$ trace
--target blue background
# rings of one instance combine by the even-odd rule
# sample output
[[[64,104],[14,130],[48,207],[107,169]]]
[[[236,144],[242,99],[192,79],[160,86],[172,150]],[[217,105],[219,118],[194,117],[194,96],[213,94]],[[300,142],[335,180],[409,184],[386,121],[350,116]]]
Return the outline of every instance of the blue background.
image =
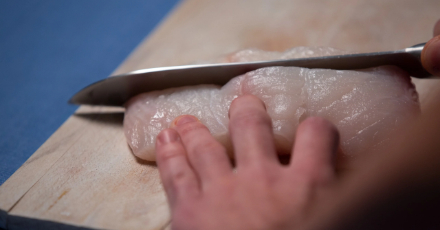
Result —
[[[77,0],[73,1],[57,0],[36,1],[32,0],[0,0],[0,185],[12,175],[49,137],[78,107],[67,104],[68,99],[81,88],[97,80],[105,78],[113,71],[176,4],[178,0]]]

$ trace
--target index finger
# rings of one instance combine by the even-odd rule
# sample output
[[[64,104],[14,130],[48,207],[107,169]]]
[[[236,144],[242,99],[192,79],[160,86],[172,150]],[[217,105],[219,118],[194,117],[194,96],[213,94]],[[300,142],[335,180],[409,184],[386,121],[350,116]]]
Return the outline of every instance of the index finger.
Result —
[[[263,101],[252,95],[242,95],[234,100],[231,104],[229,112],[230,118],[229,125],[230,133],[233,145],[238,168],[242,167],[255,166],[259,168],[263,165],[277,162],[274,142],[273,138],[271,118],[268,115]]]

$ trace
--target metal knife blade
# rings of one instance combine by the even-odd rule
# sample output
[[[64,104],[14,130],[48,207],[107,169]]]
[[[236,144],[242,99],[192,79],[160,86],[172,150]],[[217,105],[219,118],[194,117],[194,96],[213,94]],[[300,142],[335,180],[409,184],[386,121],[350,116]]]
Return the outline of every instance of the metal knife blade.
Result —
[[[422,66],[420,58],[425,42],[405,49],[395,51],[368,53],[364,53],[319,57],[255,62],[237,63],[215,64],[192,65],[152,68],[139,70],[120,75],[112,76],[103,80],[94,83],[86,87],[74,95],[69,101],[69,103],[78,104],[100,105],[113,106],[123,106],[125,102],[135,95],[146,92],[184,86],[204,84],[211,84],[224,85],[232,78],[250,71],[265,67],[274,66],[292,66],[310,68],[320,68],[342,70],[346,70],[361,69],[384,65],[395,65],[405,70],[412,76],[418,78],[427,78],[431,76]]]

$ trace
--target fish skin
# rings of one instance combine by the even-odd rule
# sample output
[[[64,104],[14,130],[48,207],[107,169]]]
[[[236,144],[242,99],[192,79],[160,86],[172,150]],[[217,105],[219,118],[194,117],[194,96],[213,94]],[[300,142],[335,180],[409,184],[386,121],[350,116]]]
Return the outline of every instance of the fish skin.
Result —
[[[264,101],[272,121],[276,147],[279,154],[289,154],[293,144],[296,128],[302,120],[313,115],[323,117],[334,123],[340,132],[341,149],[344,155],[354,156],[373,148],[377,148],[387,142],[388,134],[418,115],[420,111],[417,93],[407,73],[396,67],[385,66],[357,71],[347,71],[290,67],[271,67],[259,69],[234,78],[223,87],[211,85],[193,86],[169,89],[141,94],[131,99],[126,105],[126,113],[124,119],[124,131],[129,145],[136,156],[144,160],[155,161],[155,141],[158,133],[169,126],[173,119],[181,115],[187,114],[195,116],[208,127],[212,135],[232,153],[228,130],[228,108],[233,99],[242,94],[252,94]],[[321,48],[308,52],[303,46],[300,50],[293,49],[281,54],[288,58],[297,55],[321,56],[339,54],[337,50]],[[253,60],[263,54],[243,51],[234,55],[242,60],[249,57]],[[273,51],[269,56],[275,56]]]

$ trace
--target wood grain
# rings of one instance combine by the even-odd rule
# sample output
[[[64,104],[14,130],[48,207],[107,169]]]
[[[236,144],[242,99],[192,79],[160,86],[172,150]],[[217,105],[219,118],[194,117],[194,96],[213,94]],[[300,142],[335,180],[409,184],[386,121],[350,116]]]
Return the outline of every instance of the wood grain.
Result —
[[[294,0],[288,1],[274,0],[270,1],[258,0],[241,1],[231,0],[214,1],[204,0],[190,0],[181,3],[155,31],[147,37],[114,73],[122,73],[142,68],[186,64],[212,59],[231,52],[246,48],[256,48],[281,51],[296,46],[329,46],[356,52],[382,51],[402,48],[426,41],[432,36],[432,27],[440,15],[440,0],[387,0]],[[126,143],[122,128],[123,109],[82,106],[43,144],[21,168],[0,187],[0,208],[16,215],[62,222],[86,227],[113,229],[162,229],[169,226],[170,217],[165,195],[162,189],[156,165],[136,160]],[[438,80],[419,80],[415,81],[423,107],[431,97],[431,89],[439,86]]]

